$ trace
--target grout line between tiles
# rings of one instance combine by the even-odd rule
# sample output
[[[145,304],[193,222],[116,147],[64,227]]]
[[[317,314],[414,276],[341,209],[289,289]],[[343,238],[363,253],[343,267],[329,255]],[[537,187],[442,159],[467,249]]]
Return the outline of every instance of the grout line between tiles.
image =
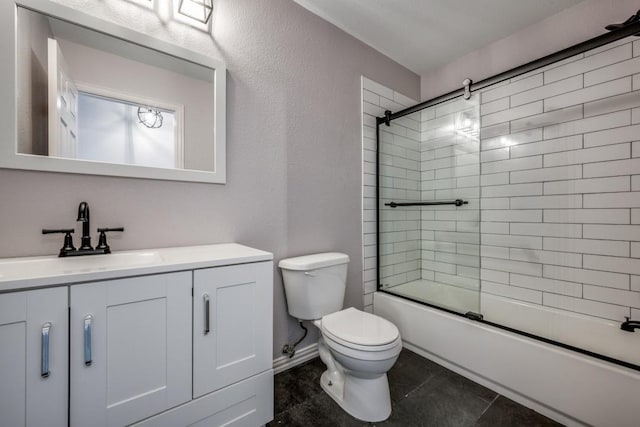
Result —
[[[496,395],[487,406],[480,415],[476,421],[476,422],[480,420],[489,409],[501,395],[497,393]]]

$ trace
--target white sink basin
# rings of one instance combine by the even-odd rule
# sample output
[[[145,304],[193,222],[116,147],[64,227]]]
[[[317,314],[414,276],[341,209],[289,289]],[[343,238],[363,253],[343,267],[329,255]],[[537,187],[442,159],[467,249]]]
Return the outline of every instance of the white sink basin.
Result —
[[[95,255],[63,258],[51,257],[13,258],[0,260],[0,280],[11,280],[27,276],[32,278],[68,275],[109,270],[114,268],[121,269],[157,264],[162,261],[161,255],[154,251],[147,252],[127,252],[103,255]]]

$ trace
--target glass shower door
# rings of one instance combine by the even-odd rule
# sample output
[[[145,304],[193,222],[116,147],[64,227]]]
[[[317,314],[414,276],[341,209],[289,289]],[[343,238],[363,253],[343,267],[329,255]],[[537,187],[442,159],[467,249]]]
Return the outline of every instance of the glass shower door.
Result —
[[[392,120],[389,125],[379,124],[379,289],[411,299],[460,313],[480,313],[480,220],[479,199],[480,173],[479,150],[479,98],[476,94],[468,100],[460,98],[423,109],[418,112]]]

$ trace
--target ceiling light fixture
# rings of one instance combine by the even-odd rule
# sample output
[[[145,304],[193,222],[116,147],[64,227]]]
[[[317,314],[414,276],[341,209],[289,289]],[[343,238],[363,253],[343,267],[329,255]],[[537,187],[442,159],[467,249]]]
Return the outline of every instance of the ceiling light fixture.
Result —
[[[162,127],[163,121],[163,117],[160,110],[155,109],[148,107],[143,107],[138,107],[137,115],[139,122],[148,128],[153,129]]]
[[[207,24],[211,16],[213,8],[213,0],[180,0],[178,12],[183,15],[196,20],[202,23]]]

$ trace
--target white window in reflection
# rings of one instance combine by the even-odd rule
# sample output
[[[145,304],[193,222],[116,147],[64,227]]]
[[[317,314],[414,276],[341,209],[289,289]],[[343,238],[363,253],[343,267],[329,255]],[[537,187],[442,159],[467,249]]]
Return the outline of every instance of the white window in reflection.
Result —
[[[180,133],[175,111],[158,107],[140,104],[79,91],[78,98],[78,132],[77,159],[165,168],[183,168],[181,144],[177,137]],[[154,113],[143,113],[149,109]]]

